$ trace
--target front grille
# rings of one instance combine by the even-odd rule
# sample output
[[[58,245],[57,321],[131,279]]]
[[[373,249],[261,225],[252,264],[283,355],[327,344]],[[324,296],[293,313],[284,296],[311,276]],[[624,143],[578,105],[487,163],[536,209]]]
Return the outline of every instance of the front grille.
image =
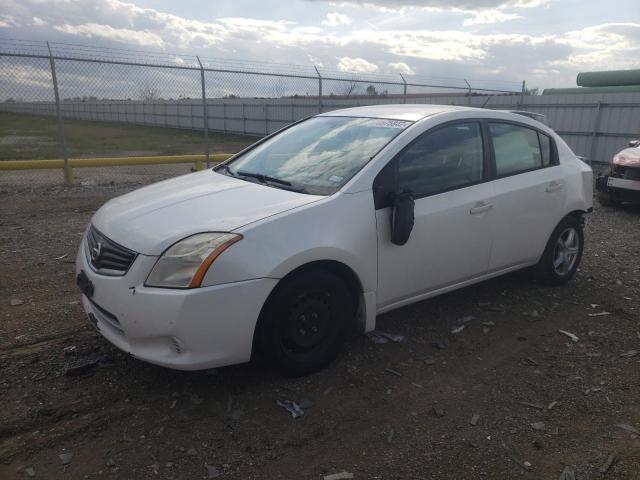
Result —
[[[87,235],[87,240],[88,254],[90,263],[98,272],[110,275],[124,275],[128,270],[136,257],[136,253],[116,243],[109,239],[91,225]]]
[[[640,168],[635,167],[631,167],[620,165],[614,165],[612,171],[614,176],[631,180],[640,180]]]

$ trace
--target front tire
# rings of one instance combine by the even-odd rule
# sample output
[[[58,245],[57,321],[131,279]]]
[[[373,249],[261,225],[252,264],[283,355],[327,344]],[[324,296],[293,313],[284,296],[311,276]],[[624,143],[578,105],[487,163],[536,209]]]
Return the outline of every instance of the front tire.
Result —
[[[535,273],[537,278],[544,283],[550,285],[560,285],[569,281],[575,273],[580,263],[584,246],[584,235],[581,222],[571,214],[562,220],[554,230],[549,239],[543,255],[535,268]]]
[[[344,281],[331,273],[323,271],[307,271],[298,273],[284,279],[278,286],[267,302],[261,314],[257,328],[255,341],[258,355],[272,366],[289,376],[298,376],[308,374],[321,369],[330,363],[338,354],[344,341],[348,327],[353,321],[355,313],[354,301]]]

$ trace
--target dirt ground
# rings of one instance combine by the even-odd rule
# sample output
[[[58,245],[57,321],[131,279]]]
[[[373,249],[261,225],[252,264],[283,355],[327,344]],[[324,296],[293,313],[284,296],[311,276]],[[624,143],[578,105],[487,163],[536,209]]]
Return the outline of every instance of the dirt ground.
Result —
[[[2,187],[0,193],[0,478],[87,479],[322,479],[327,475],[348,471],[357,479],[559,479],[565,467],[579,479],[640,479],[640,297],[640,207],[606,208],[597,205],[586,226],[586,249],[580,271],[569,285],[557,288],[540,287],[523,274],[512,274],[379,316],[378,329],[406,336],[404,341],[377,345],[363,335],[351,339],[336,362],[323,371],[305,378],[285,379],[252,363],[204,372],[178,372],[148,365],[119,352],[90,328],[81,309],[73,275],[73,260],[83,230],[95,210],[110,197],[130,187],[80,185],[72,188],[42,186],[25,191]],[[314,402],[297,420],[275,402],[281,399]],[[576,334],[576,343],[558,330]],[[84,371],[72,369],[90,362]]]

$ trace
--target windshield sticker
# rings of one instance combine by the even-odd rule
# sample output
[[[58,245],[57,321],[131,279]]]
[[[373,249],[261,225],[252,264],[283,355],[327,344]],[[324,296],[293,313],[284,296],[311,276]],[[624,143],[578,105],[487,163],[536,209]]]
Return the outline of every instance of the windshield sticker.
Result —
[[[335,183],[340,183],[343,179],[344,177],[342,176],[332,175],[329,179],[330,182]]]
[[[380,119],[371,120],[370,126],[375,127],[383,128],[404,129],[410,122],[400,120]]]

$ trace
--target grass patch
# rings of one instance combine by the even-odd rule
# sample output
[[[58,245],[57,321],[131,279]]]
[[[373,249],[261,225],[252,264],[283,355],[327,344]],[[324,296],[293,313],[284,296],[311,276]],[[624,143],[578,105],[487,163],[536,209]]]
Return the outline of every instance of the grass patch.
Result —
[[[199,131],[108,122],[98,122],[64,119],[64,130],[68,154],[70,158],[93,157],[171,155],[204,153],[203,133]],[[62,158],[62,152],[58,140],[57,126],[54,117],[50,117],[0,112],[0,160],[41,159]],[[256,141],[257,137],[240,135],[209,132],[210,153],[234,153]]]

